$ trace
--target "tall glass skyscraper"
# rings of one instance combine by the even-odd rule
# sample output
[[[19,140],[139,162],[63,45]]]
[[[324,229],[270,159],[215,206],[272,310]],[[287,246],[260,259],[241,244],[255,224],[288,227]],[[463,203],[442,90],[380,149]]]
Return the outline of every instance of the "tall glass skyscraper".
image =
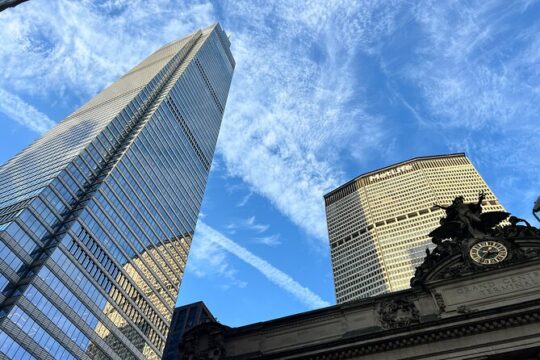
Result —
[[[162,47],[0,168],[0,359],[159,359],[163,351],[180,281],[196,223],[235,65],[227,36],[217,24]]]

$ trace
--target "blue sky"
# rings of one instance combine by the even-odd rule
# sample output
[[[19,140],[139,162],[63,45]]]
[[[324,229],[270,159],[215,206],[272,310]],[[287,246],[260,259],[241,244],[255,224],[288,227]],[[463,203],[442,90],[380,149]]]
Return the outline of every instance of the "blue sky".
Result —
[[[236,68],[199,223],[178,303],[204,300],[220,321],[233,327],[321,307],[335,302],[322,195],[358,174],[416,156],[465,151],[507,209],[517,215],[529,218],[533,201],[540,192],[540,40],[540,1],[268,1],[224,1],[208,2],[165,0],[32,0],[0,14],[0,162],[4,162],[160,46],[218,20],[230,35]]]

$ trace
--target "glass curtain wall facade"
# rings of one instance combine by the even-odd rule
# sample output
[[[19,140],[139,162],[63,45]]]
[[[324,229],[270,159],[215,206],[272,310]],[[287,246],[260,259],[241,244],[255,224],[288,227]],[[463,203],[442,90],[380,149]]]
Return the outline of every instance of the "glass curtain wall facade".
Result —
[[[0,168],[0,359],[157,359],[161,357],[213,156],[235,64],[229,49],[229,40],[219,25],[215,24],[165,46],[154,53]]]
[[[337,303],[340,303],[408,288],[415,269],[425,258],[425,249],[434,247],[427,234],[440,225],[439,220],[445,216],[445,212],[433,204],[449,205],[456,196],[464,195],[466,202],[477,202],[479,191],[484,190],[487,195],[483,205],[484,211],[504,211],[496,197],[478,172],[463,153],[416,158],[362,175],[337,188],[325,196],[326,212],[330,243]]]

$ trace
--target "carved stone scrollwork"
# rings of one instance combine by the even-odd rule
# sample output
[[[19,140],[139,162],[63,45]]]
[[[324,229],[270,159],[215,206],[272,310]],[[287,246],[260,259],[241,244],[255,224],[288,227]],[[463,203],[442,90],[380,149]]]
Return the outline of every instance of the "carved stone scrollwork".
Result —
[[[445,304],[443,296],[439,293],[438,292],[434,292],[433,295],[437,305],[439,309],[439,313],[441,313],[445,312],[446,308],[446,304]]]
[[[473,310],[464,305],[461,305],[457,307],[456,312],[460,314],[465,314],[470,313],[476,311],[474,310]]]
[[[523,256],[523,258],[530,259],[536,258],[540,258],[540,248],[526,248],[522,250]]]
[[[388,329],[406,327],[420,322],[420,314],[414,303],[405,299],[391,299],[391,300],[381,303],[378,312],[380,322],[383,328]]]
[[[458,276],[471,273],[471,267],[466,264],[467,263],[461,263],[461,262],[449,266],[444,269],[438,273],[436,277],[433,278],[436,279],[450,279]]]

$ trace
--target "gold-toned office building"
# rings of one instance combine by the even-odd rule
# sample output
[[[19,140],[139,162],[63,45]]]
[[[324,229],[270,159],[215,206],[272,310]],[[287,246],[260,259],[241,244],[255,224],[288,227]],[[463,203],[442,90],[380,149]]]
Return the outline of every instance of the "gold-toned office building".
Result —
[[[438,156],[418,157],[371,172],[359,176],[325,195],[325,203],[337,303],[341,303],[356,299],[408,288],[415,269],[424,260],[426,247],[434,247],[427,234],[439,225],[439,220],[445,212],[433,204],[446,205],[450,204],[456,195],[463,195],[467,202],[477,201],[479,191],[485,191],[484,211],[504,210],[482,177],[463,153]]]
[[[144,322],[149,320],[159,323],[162,331],[170,324],[172,315],[170,309],[175,307],[175,301],[164,294],[168,291],[178,292],[184,271],[191,242],[191,235],[187,234],[165,241],[159,245],[148,249],[130,263],[126,264],[123,270],[128,274],[158,312],[153,312],[148,305],[144,304],[145,299],[141,296],[136,295],[135,288],[119,274],[116,280],[121,287],[112,287],[109,296],[113,301],[106,303],[103,312],[107,317],[106,324],[100,322],[95,330],[99,337],[110,344],[115,352],[122,352],[122,343],[115,340],[115,336],[110,329],[111,325],[119,329],[116,335],[131,342],[146,359],[150,359],[154,356],[152,348],[142,339],[142,335],[160,344],[160,349],[165,345],[158,335]],[[109,355],[99,352],[98,346],[90,345],[86,353],[94,360],[104,360],[109,359]],[[144,264],[147,263],[156,263],[166,271],[158,273]],[[132,326],[122,314],[128,315],[136,326]],[[136,305],[143,309],[142,313],[138,313],[133,309]],[[144,278],[137,272],[138,267],[143,270]],[[129,300],[123,295],[128,294]],[[159,290],[154,291],[152,287]]]

